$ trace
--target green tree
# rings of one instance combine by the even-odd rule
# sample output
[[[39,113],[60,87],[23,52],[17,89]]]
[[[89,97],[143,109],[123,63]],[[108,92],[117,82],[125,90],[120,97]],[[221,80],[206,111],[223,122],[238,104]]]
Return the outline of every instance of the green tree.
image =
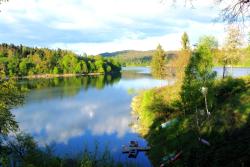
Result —
[[[19,71],[20,75],[25,76],[28,74],[28,69],[29,63],[27,59],[25,58],[23,59],[22,59],[19,65]]]
[[[19,75],[24,76],[38,74],[44,74],[67,73],[84,73],[95,72],[104,73],[108,70],[106,69],[109,65],[108,71],[110,70],[110,66],[112,71],[121,71],[121,66],[118,62],[109,60],[99,55],[95,56],[85,57],[81,57],[72,52],[58,49],[59,50],[52,50],[45,48],[33,48],[27,47],[20,45],[21,46],[16,46],[12,44],[8,45],[9,44],[0,44],[0,74],[2,78],[9,77],[13,77]]]
[[[83,59],[81,62],[81,73],[88,73],[89,71],[87,64]]]
[[[32,65],[32,69],[29,70],[29,73],[37,74],[45,72],[44,71],[42,67],[43,65],[42,66],[42,61],[39,55],[37,54],[33,54],[35,55],[30,55],[29,57],[29,61]]]
[[[216,76],[216,74],[213,70],[213,62],[214,50],[217,42],[216,42],[214,37],[206,36],[201,38],[197,47],[190,59],[189,63],[186,68],[185,72],[185,76],[182,87],[181,93],[181,97],[183,104],[183,106],[184,110],[190,113],[195,112],[197,108],[198,109],[204,109],[204,105],[203,95],[201,91],[202,87],[208,89],[208,95],[209,97],[211,92],[210,89],[213,84],[213,82]]]
[[[19,67],[18,69],[19,66],[19,60],[17,56],[14,56],[10,58],[9,59],[7,67],[8,67],[8,72],[10,76],[15,76],[18,72]]]
[[[105,72],[104,67],[104,63],[102,59],[99,59],[95,61],[95,65],[98,73],[104,73]]]
[[[75,66],[77,65],[78,61],[76,57],[77,56],[75,56],[72,54],[68,54],[64,56],[63,57],[61,61],[62,66],[63,68],[63,72],[66,73],[75,73]]]
[[[186,32],[184,32],[181,38],[182,50],[188,50],[190,48],[189,39],[189,38]]]
[[[53,74],[59,74],[59,71],[57,67],[54,67],[53,72]]]
[[[151,64],[151,68],[153,76],[158,77],[162,78],[161,77],[163,76],[164,70],[165,53],[165,51],[163,50],[161,45],[159,44],[157,47],[157,48],[152,58]]]
[[[225,77],[226,67],[227,65],[231,65],[236,64],[241,60],[241,53],[240,48],[242,45],[242,36],[239,29],[235,27],[230,26],[228,29],[228,32],[222,52],[219,56],[219,61],[223,66],[223,78]]]
[[[3,58],[0,58],[0,79],[3,78],[5,78],[7,74],[7,62],[5,57],[1,57]]]
[[[81,64],[81,62],[78,62],[74,69],[74,73],[79,73],[77,74],[81,73],[82,69]]]
[[[91,61],[88,61],[89,72],[95,72],[96,71],[96,67],[94,62],[93,64]]]
[[[106,72],[110,73],[112,70],[112,69],[110,65],[109,64],[106,68]]]
[[[16,131],[18,126],[10,110],[15,106],[18,105],[22,104],[24,98],[22,93],[15,85],[14,81],[0,81],[0,135],[2,138],[2,135],[7,135],[11,132],[12,132]],[[1,143],[1,138],[0,141]]]

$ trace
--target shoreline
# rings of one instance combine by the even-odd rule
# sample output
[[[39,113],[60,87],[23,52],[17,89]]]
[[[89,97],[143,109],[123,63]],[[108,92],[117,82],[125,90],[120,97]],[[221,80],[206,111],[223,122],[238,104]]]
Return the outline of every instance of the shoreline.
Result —
[[[46,79],[55,78],[62,77],[66,78],[67,77],[82,76],[95,76],[113,74],[118,73],[120,72],[112,72],[108,73],[94,73],[78,74],[71,73],[67,74],[40,74],[28,76],[20,76],[8,77],[4,78],[7,80],[12,79]]]
[[[21,79],[32,79],[47,78],[53,78],[62,77],[66,77],[81,76],[94,76],[101,75],[105,75],[105,73],[95,73],[79,74],[70,73],[68,74],[42,74],[27,76],[16,77],[14,78]]]

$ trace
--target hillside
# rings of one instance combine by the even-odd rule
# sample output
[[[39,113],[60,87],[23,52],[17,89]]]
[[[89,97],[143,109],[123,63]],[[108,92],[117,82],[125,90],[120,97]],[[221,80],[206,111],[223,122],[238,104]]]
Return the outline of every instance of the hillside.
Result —
[[[154,50],[143,51],[131,50],[125,50],[123,51],[110,52],[101,53],[100,55],[104,57],[111,57],[116,60],[120,62],[122,65],[127,66],[144,66],[149,65],[152,57],[154,53]],[[178,51],[169,51],[167,52],[166,53],[167,57],[171,58],[174,57],[177,52]]]

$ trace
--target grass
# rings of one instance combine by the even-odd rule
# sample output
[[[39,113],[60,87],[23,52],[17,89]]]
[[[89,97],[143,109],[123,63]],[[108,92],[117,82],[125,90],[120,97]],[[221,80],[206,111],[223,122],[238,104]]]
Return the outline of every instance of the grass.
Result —
[[[159,166],[163,157],[172,154],[182,151],[183,153],[180,160],[177,161],[171,166],[247,166],[250,162],[250,116],[250,77],[245,77],[236,79],[230,78],[216,81],[213,88],[214,93],[213,106],[211,110],[211,116],[208,116],[199,112],[191,114],[184,114],[182,111],[180,99],[178,95],[179,86],[175,87],[173,86],[149,90],[139,94],[135,99],[132,108],[139,117],[139,127],[143,127],[139,131],[147,140],[152,149],[149,153],[149,157],[155,166]],[[161,124],[167,121],[173,120],[174,119],[179,120],[165,128],[161,128]],[[210,143],[210,146],[203,144],[199,141],[199,137],[206,140]]]

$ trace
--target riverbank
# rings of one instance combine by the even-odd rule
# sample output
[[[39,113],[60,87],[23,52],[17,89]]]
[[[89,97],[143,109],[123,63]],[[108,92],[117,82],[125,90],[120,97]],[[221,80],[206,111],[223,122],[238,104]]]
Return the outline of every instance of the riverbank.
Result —
[[[115,72],[103,73],[91,73],[79,74],[75,73],[63,74],[40,74],[36,75],[24,76],[20,76],[6,77],[5,79],[32,79],[48,79],[52,78],[65,77],[65,78],[68,77],[83,76],[92,76],[107,75],[112,75],[120,73],[120,70],[119,72]]]
[[[141,93],[133,99],[132,105],[133,113],[138,116],[138,121],[134,123],[134,127],[136,127],[136,131],[146,138],[152,149],[149,153],[149,157],[154,165],[158,166],[162,163],[162,159],[181,152],[181,158],[171,165],[175,166],[246,166],[250,163],[249,159],[250,145],[250,132],[250,76],[236,79],[229,78],[216,81],[212,89],[214,94],[212,106],[210,111],[211,115],[209,116],[206,114],[205,109],[191,114],[186,114],[182,108],[181,101],[179,94],[180,86],[171,86],[148,90]]]
[[[72,73],[70,74],[43,74],[35,75],[27,76],[15,77],[18,79],[28,79],[43,78],[49,78],[62,77],[66,77],[81,76],[94,76],[99,75],[103,75],[106,73],[92,73],[80,74],[76,74]]]

